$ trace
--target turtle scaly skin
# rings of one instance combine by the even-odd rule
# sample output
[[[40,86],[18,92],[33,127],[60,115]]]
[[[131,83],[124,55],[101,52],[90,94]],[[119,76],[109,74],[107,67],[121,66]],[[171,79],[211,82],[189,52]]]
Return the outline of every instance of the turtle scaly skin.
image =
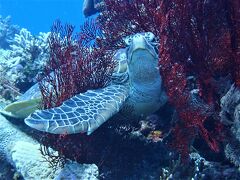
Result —
[[[129,90],[127,86],[119,85],[113,85],[102,89],[90,90],[85,93],[77,95],[66,101],[59,107],[54,108],[45,110],[38,110],[27,118],[25,119],[25,123],[31,127],[39,130],[55,134],[70,134],[82,132],[87,132],[87,134],[90,134],[114,114],[117,113],[127,97],[128,97],[128,92]]]

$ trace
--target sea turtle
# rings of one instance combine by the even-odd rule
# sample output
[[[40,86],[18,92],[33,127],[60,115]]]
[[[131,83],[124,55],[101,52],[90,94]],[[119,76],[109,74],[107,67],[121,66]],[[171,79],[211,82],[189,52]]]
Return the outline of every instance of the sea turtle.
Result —
[[[37,110],[25,119],[25,123],[29,126],[38,130],[56,134],[62,134],[66,133],[70,134],[84,132],[90,134],[106,121],[119,111],[124,106],[132,106],[134,114],[143,115],[151,114],[157,110],[167,101],[167,97],[163,89],[161,75],[160,77],[158,66],[158,55],[155,48],[154,37],[153,33],[148,32],[146,33],[140,33],[127,37],[125,41],[128,47],[124,49],[120,49],[115,55],[118,64],[112,76],[112,80],[111,84],[104,88],[93,90],[88,90],[87,92],[76,95],[63,103],[61,106],[44,110]]]
[[[98,11],[99,13],[99,10],[98,6],[100,6],[100,4],[103,4],[102,0],[84,0],[83,3],[82,7],[83,6],[82,10],[83,8],[83,13],[85,17],[88,17],[97,13]]]
[[[17,101],[5,106],[6,107],[0,108],[0,113],[4,114],[3,115],[12,117],[16,118],[20,118],[24,119],[25,118],[36,110],[39,109],[41,101],[41,94],[38,83],[37,83],[34,85],[21,96]]]

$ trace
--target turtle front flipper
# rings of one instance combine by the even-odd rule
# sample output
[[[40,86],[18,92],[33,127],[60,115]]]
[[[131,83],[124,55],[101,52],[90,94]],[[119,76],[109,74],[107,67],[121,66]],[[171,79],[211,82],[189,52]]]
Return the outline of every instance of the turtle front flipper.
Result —
[[[39,110],[29,116],[25,119],[25,123],[29,126],[38,130],[55,134],[63,134],[65,133],[70,134],[83,132],[87,132],[88,136],[90,134],[102,124],[119,111],[122,105],[125,101],[128,96],[129,92],[129,87],[122,85],[112,85],[102,89],[92,90],[88,90],[87,92],[77,95],[66,101],[62,105],[58,107],[44,110]]]

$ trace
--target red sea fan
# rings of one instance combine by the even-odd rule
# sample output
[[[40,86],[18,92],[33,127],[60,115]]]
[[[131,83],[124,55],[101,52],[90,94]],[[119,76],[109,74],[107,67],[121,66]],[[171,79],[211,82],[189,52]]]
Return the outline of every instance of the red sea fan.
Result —
[[[39,79],[40,88],[43,100],[43,108],[49,108],[61,105],[63,101],[70,98],[76,94],[85,92],[90,89],[95,89],[105,87],[110,81],[112,72],[115,66],[115,62],[113,60],[113,55],[114,51],[110,51],[102,47],[100,48],[96,39],[102,36],[101,32],[97,23],[93,20],[89,19],[80,28],[80,32],[74,36],[74,27],[70,25],[66,25],[64,26],[58,21],[53,24],[51,34],[49,38],[50,54],[50,58],[44,72]],[[66,157],[76,160],[84,159],[88,159],[93,150],[92,141],[95,137],[82,134],[72,135],[57,135],[45,133],[41,135],[40,142],[44,145],[45,149],[52,147],[59,151],[59,157],[56,159],[64,163],[63,159]],[[49,159],[54,164],[55,157]]]
[[[202,34],[199,34],[199,31],[193,32],[191,28],[196,28],[195,24],[191,26],[191,18],[193,11],[191,5],[197,4],[198,7],[200,4],[195,2],[193,3],[185,1],[175,1],[173,2],[148,0],[134,1],[110,1],[106,0],[106,7],[98,19],[105,34],[106,34],[109,43],[113,48],[121,47],[121,40],[125,35],[141,32],[151,31],[156,35],[157,39],[161,39],[159,53],[161,58],[160,61],[160,72],[163,78],[165,87],[166,87],[170,103],[175,106],[181,119],[181,130],[179,125],[173,129],[175,137],[184,137],[183,133],[187,135],[186,138],[180,139],[174,143],[176,148],[180,144],[185,145],[183,149],[178,148],[181,153],[186,155],[188,151],[189,145],[197,134],[201,134],[208,143],[210,147],[217,151],[218,149],[216,141],[210,137],[210,135],[203,125],[210,113],[206,109],[212,110],[211,106],[202,102],[202,107],[208,107],[201,109],[197,101],[197,103],[192,104],[192,97],[191,90],[187,86],[187,79],[190,74],[198,76],[203,68],[203,61],[198,63],[198,59],[194,57],[194,50],[202,48],[204,43],[201,38]],[[200,51],[197,55],[201,55]],[[193,47],[192,43],[195,43]]]
[[[106,40],[104,40],[104,46],[108,46],[110,50],[111,49],[116,49],[120,48],[124,46],[123,40],[122,39],[127,36],[130,35],[141,32],[151,32],[155,34],[157,38],[160,36],[159,31],[160,22],[156,18],[156,14],[160,11],[159,6],[160,0],[104,0],[105,5],[102,11],[97,19],[103,32],[105,36]]]
[[[216,92],[208,80],[217,76],[225,76],[232,71],[234,64],[232,53],[229,28],[226,24],[226,11],[224,1],[219,1],[217,4],[212,1],[192,1],[177,0],[169,2],[163,2],[160,9],[163,11],[158,15],[161,22],[161,40],[159,52],[161,56],[160,63],[160,69],[170,102],[176,109],[179,116],[179,120],[173,130],[173,134],[176,139],[172,143],[182,155],[185,159],[191,143],[198,134],[204,139],[212,150],[219,151],[219,147],[216,139],[217,133],[213,135],[210,130],[205,127],[206,121],[212,121],[213,125],[219,123],[217,118],[214,115],[218,108],[218,100],[215,96]],[[193,76],[197,80],[194,88],[188,86],[188,79]]]
[[[95,41],[96,37],[100,34],[98,27],[93,20],[88,20],[81,28],[80,33],[76,36],[73,35],[74,27],[70,25],[62,26],[59,21],[53,25],[51,34],[49,38],[50,54],[50,58],[46,67],[45,72],[39,82],[43,100],[43,107],[48,108],[61,105],[62,102],[78,93],[82,93],[89,89],[94,89],[106,86],[110,80],[111,74],[115,65],[112,59],[113,54],[114,53],[103,48],[98,48]]]
[[[176,139],[172,143],[182,155],[184,159],[188,153],[191,142],[199,133],[213,151],[219,151],[219,146],[217,140],[220,132],[217,127],[221,127],[218,117],[215,115],[219,113],[219,106],[220,96],[218,96],[218,90],[214,86],[213,81],[220,77],[224,77],[231,75],[232,80],[238,85],[239,83],[240,66],[239,59],[239,20],[240,14],[239,9],[239,2],[234,0],[230,2],[225,0],[218,1],[180,0],[175,0],[170,2],[164,1],[161,6],[161,13],[158,15],[161,22],[161,42],[159,51],[161,56],[160,63],[160,69],[169,98],[171,104],[175,106],[179,116],[179,120],[176,126],[173,130],[173,134]],[[195,88],[188,87],[188,79],[192,76],[196,78]],[[210,121],[214,124],[216,128],[211,129],[207,129],[205,124]]]

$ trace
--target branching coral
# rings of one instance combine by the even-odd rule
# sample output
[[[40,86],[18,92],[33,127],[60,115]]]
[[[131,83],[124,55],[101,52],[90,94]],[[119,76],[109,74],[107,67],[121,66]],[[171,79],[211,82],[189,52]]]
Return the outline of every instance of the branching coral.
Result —
[[[95,41],[94,41],[99,33],[97,28],[92,21],[87,21],[81,28],[82,31],[78,34],[78,39],[74,39],[73,26],[69,25],[63,26],[58,22],[55,23],[52,28],[52,32],[49,38],[50,54],[50,58],[42,79],[40,77],[40,85],[43,98],[44,108],[48,108],[54,106],[58,106],[65,100],[78,93],[84,92],[89,89],[94,89],[106,86],[110,80],[111,73],[114,67],[114,63],[112,59],[112,53],[102,48],[98,48]]]
[[[212,1],[183,1],[177,0],[172,2],[163,3],[161,9],[163,10],[159,16],[161,23],[161,39],[160,50],[161,58],[160,63],[161,67],[160,71],[163,76],[164,82],[170,101],[176,108],[179,114],[180,121],[174,129],[175,137],[182,137],[180,134],[186,134],[182,140],[182,147],[178,148],[181,152],[186,152],[189,144],[189,140],[196,136],[196,132],[192,130],[197,129],[201,135],[207,142],[211,149],[218,151],[219,148],[216,141],[216,131],[214,136],[210,133],[210,129],[207,129],[206,124],[211,123],[215,126],[220,123],[214,114],[219,112],[219,96],[218,89],[215,88],[213,82],[216,78],[225,76],[231,74],[233,80],[237,82],[233,69],[239,65],[234,57],[232,45],[236,40],[230,39],[232,35],[230,29],[228,16],[231,11],[226,4],[230,5],[225,1],[220,1],[216,3]],[[194,87],[189,87],[188,80],[188,76],[193,76],[197,79]],[[176,141],[181,140],[177,138]]]
[[[15,34],[14,42],[10,46],[13,51],[13,56],[19,56],[26,60],[33,61],[37,59],[40,54],[43,54],[48,52],[48,47],[47,40],[49,33],[44,33],[40,32],[39,35],[39,36],[34,37],[27,29],[23,28],[22,28],[19,33],[20,34]]]
[[[3,71],[6,75],[6,79],[10,80],[16,87],[20,89],[21,92],[25,92],[35,81],[35,77],[38,72],[42,69],[45,62],[49,55],[47,42],[47,38],[50,33],[40,33],[39,36],[34,37],[30,32],[23,28],[18,34],[17,32],[9,45],[10,49],[2,50],[0,51],[1,57],[0,56],[1,61],[1,65],[4,67]]]
[[[20,29],[20,33],[15,35],[14,42],[12,45],[10,45],[12,51],[11,58],[12,62],[11,66],[16,70],[15,66],[20,66],[22,67],[20,71],[18,72],[18,76],[22,76],[20,77],[22,78],[15,80],[19,87],[23,84],[32,83],[37,73],[38,72],[42,69],[48,57],[49,52],[49,48],[47,42],[47,40],[49,33],[40,33],[39,36],[35,37],[26,29]]]
[[[8,16],[5,18],[3,18],[0,14],[0,48],[7,49],[8,49],[10,44],[14,41],[13,38],[14,40],[14,35],[17,33],[19,33],[19,27],[15,25],[10,24],[11,18],[12,17]]]
[[[123,43],[123,38],[131,34],[142,32],[150,32],[155,33],[156,37],[160,37],[159,31],[160,23],[156,18],[156,14],[161,10],[159,8],[160,0],[130,0],[132,1],[124,0],[117,0],[113,1],[109,0],[104,0],[105,5],[98,18],[97,19],[104,34],[106,39],[103,40],[102,46],[106,46],[110,49],[117,49],[124,46]]]
[[[61,105],[62,102],[76,94],[84,92],[90,89],[94,89],[106,86],[109,83],[111,74],[115,65],[112,57],[114,52],[103,48],[99,48],[98,43],[96,39],[102,36],[97,24],[94,20],[89,20],[80,27],[80,32],[74,36],[74,27],[70,25],[63,26],[58,20],[52,27],[52,31],[49,37],[50,57],[46,68],[42,76],[39,76],[39,82],[43,100],[43,108],[48,108]],[[59,162],[63,162],[61,156],[66,154],[72,159],[79,160],[83,159],[83,155],[91,154],[91,147],[92,137],[89,138],[82,134],[80,135],[48,135],[46,134],[42,136],[42,143],[44,144],[45,150],[50,146],[59,150],[59,156],[49,156],[53,158],[47,159],[54,165]],[[85,156],[84,159],[88,159]]]

